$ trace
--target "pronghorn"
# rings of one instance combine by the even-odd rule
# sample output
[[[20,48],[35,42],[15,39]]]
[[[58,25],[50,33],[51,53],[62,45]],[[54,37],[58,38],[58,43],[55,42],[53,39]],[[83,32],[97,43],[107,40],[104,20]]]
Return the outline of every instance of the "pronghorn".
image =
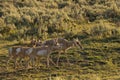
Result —
[[[17,64],[17,59],[19,58],[20,59],[20,61],[26,57],[28,57],[30,59],[32,58],[32,55],[34,51],[34,53],[36,52],[37,49],[32,47],[21,47],[21,46],[14,46],[9,48],[8,53],[9,54],[9,58],[7,62],[7,66],[9,62],[13,58],[14,61],[14,67],[16,67],[16,64]],[[49,54],[51,51],[52,48],[54,48],[54,49],[58,47],[52,47],[52,46],[58,45],[56,43],[54,40],[52,41],[52,40],[45,41],[45,43],[41,45],[41,48],[39,48],[40,50],[41,48],[43,49],[44,47],[49,52],[44,55]],[[26,65],[28,65],[28,63],[26,62]],[[52,63],[54,62],[51,59]],[[53,42],[53,43],[51,44],[51,42]],[[55,42],[55,43],[54,42]],[[50,44],[49,43],[50,43]],[[52,47],[52,48],[51,47]],[[33,61],[33,60],[32,60]]]
[[[18,58],[21,63],[21,60],[26,58],[27,56],[29,58],[31,53],[33,52],[33,47],[28,47],[16,46],[12,46],[14,47],[10,47],[8,50],[8,54],[9,60],[8,58],[7,64],[8,66],[8,64],[11,59],[14,60],[14,65],[15,69],[18,64],[17,60]]]
[[[49,61],[51,61],[55,66],[56,64],[52,61],[54,60],[50,59],[50,54],[56,50],[57,50],[61,47],[59,46],[43,46],[39,47],[35,47],[34,46],[33,51],[30,55],[30,59],[28,60],[28,64],[30,60],[31,61],[32,59],[32,66],[33,64],[33,63],[36,57],[38,57],[38,61],[40,57],[45,56],[47,60],[47,67],[49,67]]]
[[[73,47],[77,47],[83,49],[83,48],[79,40],[75,40],[75,38],[73,41],[69,41],[63,38],[58,38],[57,41],[61,47],[60,47],[58,55],[57,64],[58,67],[58,64],[61,52],[65,53],[66,58],[68,63],[70,63],[66,53],[67,50]]]
[[[22,53],[21,51],[22,55],[21,59],[29,58],[30,60],[30,56],[33,52],[33,47],[22,47]],[[26,62],[26,68],[28,65],[27,60]]]
[[[57,38],[49,40],[48,40],[43,43],[43,45],[52,46],[57,45],[58,47],[60,48],[54,49],[59,51],[57,62],[57,67],[58,65],[59,59],[61,52],[65,53],[68,64],[69,62],[69,61],[67,57],[66,51],[72,47],[74,47],[74,46],[79,48],[83,49],[83,48],[79,40],[77,39],[72,40],[74,41],[69,41],[63,38]],[[58,46],[58,45],[59,45],[60,46]]]
[[[8,54],[9,60],[8,58],[7,64],[7,66],[9,62],[12,58],[14,61],[14,66],[16,69],[17,59],[17,58],[22,56],[21,52],[22,48],[21,46],[12,46],[14,47],[10,47],[8,50]]]
[[[43,54],[45,54],[43,55],[48,57],[46,58],[48,58],[51,52],[55,50],[56,49],[60,48],[59,47],[58,45],[59,45],[56,40],[57,39],[49,39],[51,40],[47,40],[42,43],[40,40],[37,42],[36,42],[34,50],[34,53],[37,57],[37,50],[38,52],[39,50],[39,49],[43,51],[44,48],[47,52],[44,53],[46,54],[42,53]],[[33,55],[31,56],[32,64],[34,62],[35,56]],[[53,59],[48,59],[54,64],[55,66],[55,63],[51,60]],[[47,67],[49,63],[47,59],[47,65]],[[49,55],[45,55],[47,54],[49,54]],[[38,56],[42,56],[40,55],[38,55]],[[30,61],[29,59],[28,62]],[[38,61],[39,61],[39,60],[38,59]],[[54,49],[54,50],[53,50],[53,49]]]

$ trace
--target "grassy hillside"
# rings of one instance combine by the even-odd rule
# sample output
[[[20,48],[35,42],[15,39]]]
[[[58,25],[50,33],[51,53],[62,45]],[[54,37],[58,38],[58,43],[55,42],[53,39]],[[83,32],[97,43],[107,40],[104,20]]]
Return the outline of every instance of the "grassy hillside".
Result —
[[[74,80],[120,80],[120,0],[0,0],[0,79],[11,80],[9,79],[15,80],[19,80],[17,79],[24,80],[32,79],[39,80]],[[29,42],[32,37],[39,39],[40,38],[43,40],[51,38],[59,37],[63,37],[69,40],[75,38],[76,38],[80,39],[84,48],[84,50],[80,50],[76,48],[72,49],[67,52],[71,63],[70,67],[66,64],[66,60],[64,55],[62,55],[59,68],[55,68],[57,67],[50,65],[52,66],[48,69],[45,65],[45,61],[41,59],[41,66],[36,69],[34,68],[26,69],[28,70],[23,69],[15,70],[12,66],[12,60],[9,65],[9,70],[6,70],[6,61],[8,58],[8,48],[17,44],[23,44],[23,43],[28,41]],[[54,54],[52,56],[54,61],[56,61],[58,55]]]
[[[48,38],[61,36],[66,37],[72,37],[70,38],[77,36],[87,36],[87,37],[91,36],[95,36],[108,37],[114,35],[120,35],[120,1],[118,0],[92,0],[4,0],[0,1],[0,39],[6,39],[11,40],[24,38],[22,39],[28,39],[32,36],[39,38],[41,37],[44,39]]]
[[[11,60],[8,67],[9,69],[10,70],[6,70],[6,62],[8,58],[8,55],[7,48],[14,45],[18,43],[19,42],[13,41],[14,42],[5,41],[1,41],[0,44],[0,79],[7,80],[12,79],[16,80],[20,79],[29,80],[27,79],[45,80],[49,79],[56,80],[74,80],[72,79],[79,80],[119,80],[120,78],[120,46],[119,44],[120,38],[116,37],[114,37],[110,38],[99,39],[93,38],[86,38],[82,41],[84,48],[84,50],[80,50],[75,48],[68,51],[68,56],[70,60],[71,65],[70,66],[66,63],[66,59],[64,55],[61,56],[60,60],[60,64],[59,68],[56,67],[52,65],[50,65],[50,68],[46,68],[46,62],[44,58],[40,61],[41,65],[40,67],[35,67],[27,69],[27,70],[23,68],[19,68],[18,70],[15,70],[13,67],[12,61]],[[57,54],[55,54],[51,56],[56,63],[57,55]]]

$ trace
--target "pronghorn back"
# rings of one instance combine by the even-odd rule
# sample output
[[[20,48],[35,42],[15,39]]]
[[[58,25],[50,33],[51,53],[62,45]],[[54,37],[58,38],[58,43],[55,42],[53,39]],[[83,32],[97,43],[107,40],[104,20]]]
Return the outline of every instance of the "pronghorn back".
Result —
[[[52,39],[50,40],[46,40],[43,44],[48,46],[52,46],[57,45],[57,40],[56,39]]]
[[[58,38],[57,41],[60,45],[62,50],[63,48],[64,50],[71,47],[77,47],[82,49],[82,46],[79,40],[75,40],[69,41],[63,38]]]
[[[60,43],[64,44],[69,41],[63,38],[57,38],[57,42]]]

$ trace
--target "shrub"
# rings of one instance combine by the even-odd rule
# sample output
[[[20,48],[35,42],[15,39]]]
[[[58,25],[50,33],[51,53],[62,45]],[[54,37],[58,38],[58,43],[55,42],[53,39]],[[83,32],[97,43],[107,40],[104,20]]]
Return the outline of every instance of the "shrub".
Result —
[[[59,9],[63,8],[69,5],[69,3],[65,2],[61,2],[63,3],[59,3],[58,6]]]
[[[48,38],[52,33],[54,37],[57,34],[59,34],[59,36],[64,36],[70,38],[76,37],[80,37],[84,38],[88,37],[92,35],[94,36],[105,37],[109,37],[113,35],[119,35],[120,33],[119,28],[117,30],[114,24],[115,22],[118,27],[119,27],[120,14],[118,13],[120,13],[118,0],[114,1],[106,0],[55,0],[57,1],[51,0],[34,0],[36,1],[28,0],[20,0],[14,1],[14,4],[11,4],[11,1],[7,1],[9,0],[5,1],[2,1],[2,4],[0,4],[0,34],[4,35],[3,34],[3,31],[8,37],[12,36],[17,37],[17,35],[20,37],[27,36],[31,36],[33,35],[37,37],[41,37],[45,35],[46,35]],[[109,21],[109,22],[102,23],[104,22],[96,22],[100,20],[104,20]],[[14,32],[12,28],[10,28],[14,25],[16,28]],[[11,25],[11,27],[9,27],[8,28],[8,24],[12,24]],[[24,27],[26,28],[28,29],[24,29]]]
[[[114,33],[112,32],[116,30],[115,27],[109,25],[111,24],[106,23],[103,23],[102,20],[100,23],[95,26],[94,25],[91,29],[91,33],[93,36],[104,37],[109,37],[115,34],[116,36],[116,33],[112,34]]]
[[[25,25],[29,25],[32,21],[31,22],[31,17],[28,15],[24,15],[22,18],[23,24]]]
[[[96,0],[88,0],[89,5],[94,5],[96,2]]]

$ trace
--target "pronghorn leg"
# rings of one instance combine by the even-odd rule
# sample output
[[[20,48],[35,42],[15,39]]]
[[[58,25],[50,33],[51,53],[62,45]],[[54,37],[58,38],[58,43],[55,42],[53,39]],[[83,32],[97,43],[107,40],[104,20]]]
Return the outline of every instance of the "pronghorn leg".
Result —
[[[39,57],[37,58],[36,59],[36,63],[37,61],[36,66],[38,67],[40,63],[40,57]]]
[[[12,57],[8,57],[10,58],[8,59],[6,64],[7,66],[6,65],[7,70],[8,70],[10,59],[11,61]]]
[[[19,60],[20,67],[23,67],[23,62],[21,57]]]
[[[57,64],[58,67],[58,64],[60,58],[60,54],[62,53],[58,52]]]
[[[68,56],[66,52],[66,50],[64,53],[68,64],[70,64]]]
[[[35,59],[36,58],[32,57],[32,61],[31,64],[32,62],[32,67],[34,67]]]
[[[32,68],[34,66],[35,58],[35,56],[30,56],[28,60],[26,62],[26,66],[27,68],[31,66],[29,65],[31,61]]]
[[[17,59],[15,57],[14,64],[14,69],[18,68],[17,67]]]
[[[56,65],[52,59],[50,57],[49,59],[52,63],[52,64],[56,66]]]
[[[36,64],[35,64],[37,68],[39,65],[39,57],[36,57]]]
[[[49,55],[47,55],[47,67],[49,67]]]
[[[25,63],[25,66],[27,69],[32,58],[30,57]]]

